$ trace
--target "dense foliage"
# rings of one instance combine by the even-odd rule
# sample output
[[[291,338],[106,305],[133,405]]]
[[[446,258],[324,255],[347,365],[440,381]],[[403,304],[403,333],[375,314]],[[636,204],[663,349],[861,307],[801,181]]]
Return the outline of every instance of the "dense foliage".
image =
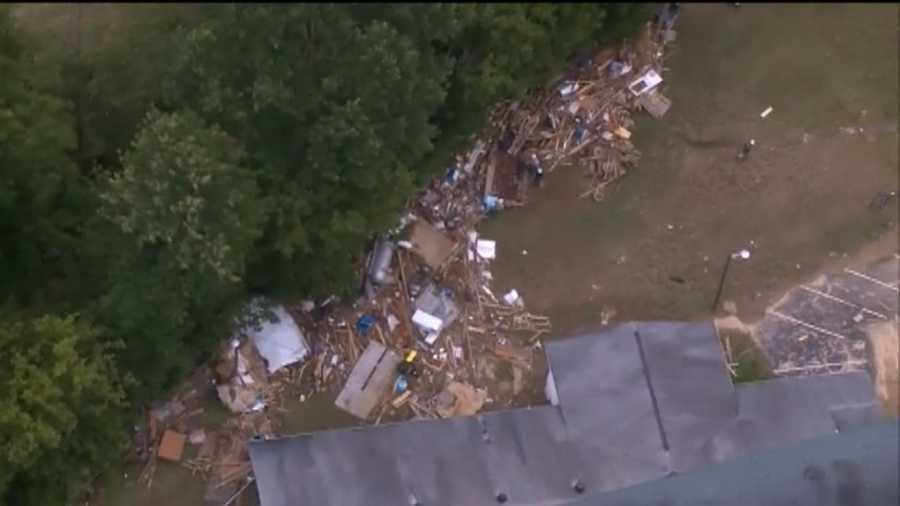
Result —
[[[643,5],[608,4],[208,4],[167,9],[139,5],[115,7],[129,16],[124,30],[86,48],[79,37],[76,52],[19,29],[7,7],[0,6],[0,91],[0,282],[3,288],[0,329],[0,504],[63,504],[89,476],[85,472],[113,459],[123,416],[159,396],[205,358],[214,343],[226,334],[234,309],[252,292],[304,297],[351,290],[355,265],[368,238],[391,225],[416,186],[442,169],[450,154],[480,127],[490,105],[556,79],[576,50],[632,33],[647,15]]]

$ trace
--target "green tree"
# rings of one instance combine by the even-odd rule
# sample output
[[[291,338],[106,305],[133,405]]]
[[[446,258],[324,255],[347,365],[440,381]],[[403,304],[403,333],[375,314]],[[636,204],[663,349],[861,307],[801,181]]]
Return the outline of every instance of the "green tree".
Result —
[[[388,23],[378,19],[357,22],[343,5],[247,5],[223,7],[208,23],[190,33],[179,66],[181,73],[173,88],[177,102],[194,107],[243,142],[259,175],[260,186],[271,211],[263,239],[256,246],[250,280],[259,289],[321,292],[350,284],[353,262],[371,234],[389,225],[412,190],[418,163],[430,150],[438,129],[428,121],[444,98],[443,84],[447,70],[432,59],[423,64],[423,49]]]
[[[591,49],[599,40],[608,39],[607,34],[615,32],[617,37],[633,34],[648,15],[643,4],[463,4],[454,12],[458,19],[454,25],[456,29],[446,46],[441,45],[436,49],[444,50],[453,57],[452,71],[448,81],[447,96],[433,120],[443,134],[424,165],[432,171],[443,166],[454,150],[460,149],[469,136],[480,128],[491,106],[501,99],[519,99],[532,87],[543,86],[561,74],[576,51]]]
[[[105,25],[101,34],[94,35],[97,41],[83,43],[77,55],[67,60],[66,95],[75,103],[79,138],[78,162],[83,172],[90,172],[98,163],[109,169],[120,165],[119,155],[128,147],[148,110],[154,107],[164,109],[163,89],[170,67],[169,62],[176,49],[175,44],[180,30],[197,22],[199,6],[195,4],[134,4],[115,6],[119,13],[114,22]],[[96,6],[88,5],[76,7],[85,11],[82,18],[98,15]],[[91,35],[92,25],[79,26],[81,39]]]
[[[127,341],[122,353],[123,363],[139,380],[139,388],[148,395],[159,392],[177,371],[183,371],[209,347],[203,346],[223,336],[206,331],[216,327],[225,307],[242,291],[241,279],[249,249],[260,234],[264,207],[258,198],[254,173],[240,166],[243,155],[240,145],[218,128],[208,126],[191,111],[172,113],[150,112],[142,124],[130,149],[122,155],[123,170],[111,177],[101,193],[101,214],[111,226],[110,241],[110,290],[99,300],[98,313],[105,325]]]
[[[104,349],[98,343],[96,330],[75,316],[59,317],[51,316],[29,319],[15,315],[1,315],[0,320],[0,368],[4,372],[0,379],[0,470],[0,501],[21,506],[63,504],[84,480],[84,471],[89,468],[100,469],[115,457],[121,442],[121,420],[118,415],[123,404],[123,394],[115,370]]]
[[[101,198],[103,202],[101,214],[114,223],[139,249],[160,246],[160,257],[170,270],[201,270],[212,277],[224,281],[236,281],[242,273],[245,253],[259,234],[259,224],[262,213],[256,198],[256,185],[253,173],[240,167],[242,151],[238,143],[216,127],[209,127],[195,114],[189,111],[168,114],[152,111],[147,116],[129,151],[124,154],[122,171],[112,176]]]
[[[65,293],[64,286],[78,275],[76,255],[80,225],[93,209],[92,199],[69,157],[76,145],[69,105],[48,91],[49,85],[31,62],[32,54],[22,42],[21,35],[14,27],[7,7],[0,6],[0,93],[0,233],[3,237],[0,247],[0,285],[20,304],[39,304],[54,296],[57,300]]]

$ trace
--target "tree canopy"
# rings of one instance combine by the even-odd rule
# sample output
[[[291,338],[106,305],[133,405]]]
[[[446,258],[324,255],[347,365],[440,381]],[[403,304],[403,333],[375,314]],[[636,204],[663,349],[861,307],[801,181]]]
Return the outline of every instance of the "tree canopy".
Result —
[[[264,208],[258,197],[254,172],[241,167],[243,152],[239,144],[218,128],[208,126],[193,112],[163,113],[153,110],[143,121],[131,146],[122,156],[122,167],[100,190],[100,214],[113,226],[110,235],[115,245],[115,257],[109,260],[109,291],[100,299],[98,312],[102,321],[127,343],[121,354],[130,370],[138,376],[140,388],[149,394],[167,385],[173,373],[187,369],[198,354],[191,351],[196,345],[213,339],[205,325],[218,321],[216,317],[240,291],[247,253],[260,234]],[[187,340],[198,331],[208,338]]]
[[[0,248],[0,279],[5,293],[17,302],[34,305],[43,304],[57,279],[76,272],[71,253],[77,245],[80,225],[91,211],[92,201],[69,156],[76,146],[69,103],[49,91],[50,84],[42,80],[43,74],[37,71],[31,63],[31,53],[15,30],[10,18],[0,10],[0,93],[0,232],[4,236]]]
[[[36,319],[28,319],[18,315],[3,314],[0,318],[0,370],[4,371],[0,379],[0,470],[0,501],[5,495],[10,504],[63,504],[75,485],[67,479],[75,471],[106,466],[116,455],[117,443],[122,439],[119,412],[124,400],[116,379],[117,373],[104,348],[99,344],[97,330],[75,316],[59,317],[47,315]]]

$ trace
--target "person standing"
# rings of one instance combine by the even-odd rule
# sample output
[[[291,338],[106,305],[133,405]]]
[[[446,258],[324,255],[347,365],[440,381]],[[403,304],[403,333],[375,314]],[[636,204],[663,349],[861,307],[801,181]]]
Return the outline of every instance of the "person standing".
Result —
[[[543,169],[535,153],[531,155],[532,165],[534,172],[534,184],[539,187],[542,185],[542,181],[544,173]]]
[[[744,160],[748,158],[750,153],[752,149],[755,145],[755,139],[750,139],[749,141],[745,142],[738,154],[737,159]]]

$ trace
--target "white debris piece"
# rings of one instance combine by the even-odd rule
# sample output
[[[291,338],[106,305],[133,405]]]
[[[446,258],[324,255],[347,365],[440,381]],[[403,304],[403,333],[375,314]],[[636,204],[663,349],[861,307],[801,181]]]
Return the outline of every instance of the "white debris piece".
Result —
[[[639,96],[651,90],[661,83],[663,79],[653,69],[649,70],[643,75],[631,83],[628,88],[635,96]]]
[[[496,258],[496,242],[492,240],[477,240],[476,247],[477,252],[480,257],[487,260],[492,260]]]
[[[400,322],[398,318],[392,314],[388,314],[387,319],[388,328],[390,333],[393,333],[396,328],[399,324]]]
[[[301,361],[308,355],[309,351],[308,343],[293,318],[281,304],[270,309],[278,319],[274,323],[263,317],[258,328],[250,324],[245,330],[246,334],[250,337],[260,354],[268,362],[268,370],[270,374],[287,365]]]
[[[570,83],[561,87],[559,90],[561,96],[566,97],[570,95],[575,93],[578,89],[577,83]]]
[[[416,325],[427,331],[440,332],[443,322],[441,319],[424,311],[417,309],[412,318],[412,322]]]
[[[516,289],[512,289],[502,297],[506,303],[510,305],[516,305],[521,303],[521,298]]]
[[[424,339],[424,340],[429,346],[434,344],[439,336],[439,332],[430,332]]]
[[[470,243],[474,243],[477,241],[478,235],[477,231],[473,230],[472,230],[468,232],[467,236]]]
[[[772,111],[773,113],[773,107],[770,106],[764,110],[760,115],[761,118],[766,118]]]

